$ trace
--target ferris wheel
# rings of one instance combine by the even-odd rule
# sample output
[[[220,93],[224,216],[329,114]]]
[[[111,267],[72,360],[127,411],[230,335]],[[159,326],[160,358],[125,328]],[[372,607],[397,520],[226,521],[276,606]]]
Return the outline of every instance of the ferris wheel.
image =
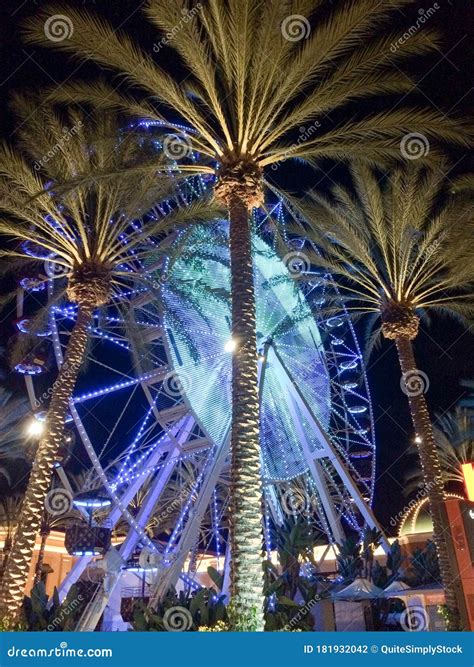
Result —
[[[207,552],[214,554],[224,575],[224,590],[228,584],[230,553],[227,543],[227,517],[229,497],[229,468],[231,361],[230,277],[226,221],[210,226],[196,225],[176,237],[157,240],[155,260],[152,254],[145,268],[149,286],[123,291],[120,298],[127,301],[134,316],[132,329],[114,302],[94,319],[86,371],[80,376],[70,407],[71,430],[79,437],[73,453],[79,457],[87,455],[107,497],[112,501],[104,526],[127,525],[127,535],[118,549],[120,563],[126,564],[138,550],[150,566],[150,605],[181,579],[187,586],[196,587],[196,559]],[[347,530],[360,532],[366,524],[380,529],[370,509],[374,489],[375,447],[371,401],[361,353],[351,322],[328,275],[309,262],[311,248],[304,236],[284,235],[284,254],[272,231],[276,222],[282,230],[290,213],[280,201],[269,211],[253,215],[261,419],[261,460],[264,490],[266,553],[272,552],[271,526],[281,525],[287,516],[302,516],[326,537],[329,546],[342,541]],[[15,369],[25,376],[31,403],[36,412],[45,402],[44,371],[48,363],[59,365],[77,312],[74,306],[55,302],[51,268],[45,258],[45,282],[31,277],[22,281],[17,304],[19,331],[28,329],[27,305],[44,283],[50,305],[48,324],[39,339],[38,348]],[[122,568],[118,566],[109,571],[107,585],[99,586],[79,622],[78,630],[93,630],[107,605],[117,598]],[[88,566],[96,552],[84,548],[60,588],[63,597]],[[329,299],[338,312],[325,315],[324,305]],[[130,512],[130,503],[141,493],[138,511]],[[58,469],[65,486],[68,480],[58,461]],[[154,537],[147,528],[154,521]]]

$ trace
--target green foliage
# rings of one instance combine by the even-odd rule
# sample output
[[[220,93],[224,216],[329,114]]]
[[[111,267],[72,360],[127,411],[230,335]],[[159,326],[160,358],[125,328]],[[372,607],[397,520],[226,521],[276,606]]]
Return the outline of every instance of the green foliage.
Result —
[[[86,598],[79,592],[79,588],[75,585],[73,585],[63,603],[60,603],[56,587],[51,600],[47,596],[44,583],[40,582],[33,587],[30,597],[25,596],[23,607],[23,619],[22,624],[27,631],[72,631],[80,614],[83,610]]]
[[[347,114],[335,114],[345,120],[336,124],[328,121],[333,110],[343,111],[347,104],[391,93],[401,95],[414,88],[414,82],[402,74],[401,63],[434,50],[438,40],[432,30],[418,30],[402,48],[394,50],[389,47],[400,37],[397,29],[382,31],[380,27],[390,21],[397,10],[412,0],[403,0],[375,3],[371,0],[339,4],[324,12],[312,11],[322,3],[262,2],[258,0],[234,0],[201,3],[192,10],[192,20],[183,21],[183,15],[190,14],[190,4],[184,0],[148,0],[142,7],[159,44],[166,33],[173,33],[169,46],[184,68],[179,81],[166,72],[167,51],[153,56],[95,13],[49,5],[37,11],[25,24],[25,39],[49,48],[57,48],[120,73],[140,95],[119,92],[101,80],[93,83],[70,82],[54,89],[55,102],[89,103],[98,107],[119,109],[132,116],[167,121],[169,129],[173,131],[173,118],[184,118],[194,131],[186,135],[186,143],[206,161],[202,173],[214,171],[213,159],[232,154],[252,156],[259,168],[291,159],[311,160],[322,156],[345,159],[349,156],[362,156],[370,160],[392,158],[399,159],[399,139],[404,132],[423,132],[431,140],[439,137],[465,144],[462,125],[435,111],[400,107],[349,119]],[[53,42],[45,36],[45,21],[60,10],[68,15],[74,27],[67,39]],[[306,39],[288,39],[286,33],[291,13],[309,17]],[[197,168],[188,157],[179,168]],[[147,159],[148,169],[152,171],[152,161]],[[360,105],[370,110],[371,104]]]
[[[371,579],[374,584],[375,585],[382,589],[386,586],[388,582],[387,569],[379,564],[377,561],[373,565],[371,572]]]
[[[228,618],[227,611],[224,601],[224,596],[219,596],[214,588],[203,588],[191,595],[187,595],[182,591],[178,594],[174,591],[169,591],[168,593],[155,610],[148,609],[146,603],[140,600],[136,602],[133,611],[132,627],[136,631],[166,632],[170,629],[166,627],[164,618],[167,611],[176,607],[180,607],[188,611],[192,620],[190,627],[186,627],[185,631],[197,631],[200,626],[212,627],[218,622],[227,622]]]
[[[452,411],[454,412],[437,415],[434,426],[433,431],[443,479],[445,485],[454,483],[463,490],[464,478],[461,466],[474,460],[474,411],[468,408],[468,398]],[[413,463],[407,473],[405,486],[407,494],[416,490],[420,490],[424,485],[423,473],[417,457],[416,443],[409,448],[413,458]]]
[[[451,610],[446,604],[438,606],[437,610],[439,615],[444,619],[447,629],[450,629],[450,627],[462,630],[466,628],[459,628],[459,619],[458,615]]]
[[[447,180],[444,172],[449,171],[448,165],[442,165],[443,169],[431,170],[412,164],[397,168],[385,175],[361,162],[351,164],[352,189],[335,184],[328,199],[313,191],[306,201],[296,205],[309,224],[307,235],[316,243],[321,254],[314,257],[314,263],[330,271],[351,314],[371,316],[372,325],[384,314],[388,305],[418,315],[427,312],[446,314],[466,322],[474,312],[472,289],[474,278],[474,249],[464,240],[472,227],[471,201],[464,196],[447,194]],[[379,333],[376,329],[370,345],[371,350]]]
[[[301,630],[308,631],[313,629],[313,618],[310,612],[313,605],[319,600],[329,595],[328,591],[321,591],[319,582],[297,576],[295,589],[303,600],[298,602],[291,596],[289,584],[285,569],[281,575],[278,568],[269,561],[265,561],[264,566],[265,584],[264,588],[265,600],[264,614],[266,631],[294,631]]]
[[[336,556],[337,568],[339,576],[344,582],[351,583],[360,573],[362,571],[363,563],[361,556],[361,544],[353,537],[347,537],[342,543],[338,545],[338,552]]]
[[[398,540],[396,540],[390,545],[390,550],[387,556],[387,569],[391,571],[391,576],[390,578],[392,581],[397,580],[400,574],[400,570],[404,559],[403,558],[400,545]]]
[[[409,572],[411,586],[438,582],[440,578],[439,564],[435,545],[433,541],[428,540],[425,545],[424,549],[415,549],[410,559],[411,570]]]
[[[224,581],[223,577],[214,567],[210,566],[207,569],[208,576],[210,577],[212,581],[215,585],[217,589],[217,590],[221,591],[223,587],[223,581]]]
[[[362,539],[362,550],[361,555],[364,562],[364,576],[367,578],[371,578],[371,572],[373,565],[375,549],[380,545],[382,536],[380,531],[366,526],[364,529]]]
[[[244,632],[254,632],[258,630],[260,624],[258,611],[255,607],[249,609],[247,604],[239,604],[238,596],[234,596],[227,609],[229,621],[229,627],[231,631]],[[245,608],[247,612],[243,613],[238,611],[239,606]]]

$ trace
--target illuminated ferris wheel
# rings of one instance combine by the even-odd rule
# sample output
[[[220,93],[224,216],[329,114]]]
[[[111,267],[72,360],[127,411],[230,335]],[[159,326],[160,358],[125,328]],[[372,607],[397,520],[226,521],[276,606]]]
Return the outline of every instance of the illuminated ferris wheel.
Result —
[[[231,368],[230,274],[227,245],[227,225],[224,221],[211,226],[196,225],[176,236],[156,241],[156,254],[145,266],[149,287],[125,290],[121,296],[133,314],[133,328],[114,303],[97,315],[91,328],[91,343],[86,371],[80,377],[70,407],[71,432],[76,434],[75,456],[87,454],[105,495],[112,503],[103,526],[126,525],[126,537],[118,549],[118,565],[107,573],[107,583],[99,586],[79,622],[78,630],[93,630],[104,611],[116,599],[124,566],[140,551],[140,564],[149,569],[150,605],[181,579],[187,586],[196,587],[196,559],[209,552],[216,557],[227,587],[231,554],[227,544]],[[361,531],[365,524],[379,528],[370,509],[374,487],[375,449],[371,403],[361,353],[350,321],[328,275],[308,262],[309,246],[304,236],[285,236],[285,253],[277,245],[272,232],[276,222],[284,232],[288,212],[280,201],[268,212],[253,215],[261,417],[261,460],[264,489],[266,551],[272,551],[270,527],[282,524],[288,516],[302,516],[326,537],[329,546],[342,541],[347,530]],[[38,348],[16,367],[25,376],[30,399],[36,412],[44,402],[43,372],[48,363],[59,365],[77,311],[72,305],[55,303],[53,280],[46,280],[50,321],[38,340]],[[80,578],[96,554],[93,548],[75,549],[76,563],[61,585],[62,596]],[[30,277],[22,281],[18,302],[18,328],[28,330],[27,304],[42,283]],[[338,312],[324,316],[324,305],[329,298]],[[140,496],[138,511],[131,512],[130,504]],[[58,461],[58,471],[65,486],[68,481]],[[52,269],[45,260],[46,278]]]

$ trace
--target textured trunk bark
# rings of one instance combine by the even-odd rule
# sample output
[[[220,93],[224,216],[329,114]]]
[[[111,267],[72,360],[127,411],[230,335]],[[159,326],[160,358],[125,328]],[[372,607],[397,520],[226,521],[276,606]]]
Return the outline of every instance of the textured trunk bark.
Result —
[[[232,305],[232,337],[236,344],[232,359],[231,505],[230,520],[231,558],[230,587],[231,604],[229,610],[231,629],[238,631],[264,631],[263,607],[263,540],[261,507],[262,499],[262,485],[260,459],[259,424],[258,364],[256,338],[256,318],[251,234],[248,207],[236,197],[231,200],[229,208]]]
[[[12,544],[12,540],[11,536],[7,536],[4,545],[2,553],[2,562],[0,568],[0,587],[3,579],[8,561],[9,555],[11,551]]]
[[[91,321],[93,309],[92,304],[80,304],[78,316],[70,337],[63,365],[54,384],[52,397],[46,420],[46,433],[39,444],[30,476],[4,578],[2,584],[2,593],[0,601],[0,617],[8,627],[13,627],[19,619],[29,570],[37,534],[40,528],[46,495],[50,488],[51,478],[55,456],[64,438],[64,424],[70,400],[76,381],[78,373],[86,352],[89,325]]]
[[[39,548],[38,558],[35,569],[35,574],[33,584],[33,587],[41,581],[42,572],[42,568],[44,560],[45,551],[47,538],[50,532],[49,530],[42,530],[41,535],[40,550]]]
[[[451,619],[448,625],[448,630],[459,630],[459,614],[456,595],[455,576],[452,570],[447,541],[451,539],[449,528],[445,520],[445,510],[444,501],[445,497],[442,473],[427,405],[423,392],[414,394],[407,390],[412,418],[416,433],[420,440],[417,444],[418,452],[422,468],[424,482],[429,500],[433,527],[433,538],[436,545],[439,561],[440,573],[445,594],[446,603]],[[403,374],[417,370],[411,339],[404,337],[396,338],[396,343],[401,369]]]

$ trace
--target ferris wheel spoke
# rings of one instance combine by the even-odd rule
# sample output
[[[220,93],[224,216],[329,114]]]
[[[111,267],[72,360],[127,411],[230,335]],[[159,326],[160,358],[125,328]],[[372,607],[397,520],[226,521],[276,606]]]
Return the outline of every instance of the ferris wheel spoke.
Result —
[[[194,504],[182,531],[179,541],[173,553],[172,560],[169,565],[158,578],[149,602],[151,608],[161,596],[165,594],[169,587],[175,584],[183,568],[186,557],[196,540],[198,535],[204,514],[210,503],[212,495],[229,453],[230,443],[230,432],[228,432],[222,443],[210,452],[207,463],[202,472],[202,481],[199,486],[199,494]],[[182,519],[178,520],[178,525]]]
[[[367,505],[361,493],[346,467],[346,463],[338,452],[321,426],[317,418],[311,410],[298,387],[297,383],[283,363],[276,350],[273,349],[273,354],[276,361],[287,375],[289,381],[287,387],[307,419],[314,429],[326,454],[332,465],[343,482],[346,489],[349,490],[358,508],[368,525],[375,528],[381,532],[383,545],[388,549],[388,542],[385,536],[382,528],[376,519],[371,510]]]

